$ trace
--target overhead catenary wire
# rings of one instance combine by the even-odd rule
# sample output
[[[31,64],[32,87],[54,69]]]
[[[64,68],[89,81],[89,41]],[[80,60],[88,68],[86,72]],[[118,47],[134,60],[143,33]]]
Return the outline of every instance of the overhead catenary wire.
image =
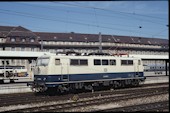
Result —
[[[165,29],[164,29],[161,31],[153,35],[152,36],[152,37],[156,36],[160,36],[158,35],[168,30],[167,28]]]
[[[49,28],[44,27],[43,29],[43,27],[39,27],[31,25],[23,24],[24,26],[25,28],[25,26],[29,28],[29,27],[33,27],[35,29],[43,31],[45,31]],[[0,23],[1,22],[4,24],[5,23],[11,25],[11,24],[15,26],[16,26],[20,25],[21,27],[21,25],[17,23],[11,22],[2,21],[0,19]],[[153,36],[151,37],[156,36],[161,33],[169,29],[165,29],[160,32],[153,35]],[[108,49],[109,51],[112,47],[113,49],[113,46]],[[164,35],[158,35],[161,36],[166,36]],[[89,29],[89,25],[88,28]],[[89,31],[91,30],[87,30]],[[112,36],[112,38],[113,38],[113,37]]]
[[[99,27],[103,29],[113,28],[109,30],[111,30],[116,31],[114,30],[121,31],[125,31],[126,30],[126,32],[139,33],[139,32],[135,30],[131,30],[126,28],[127,29],[122,29],[120,28],[121,29],[118,28],[120,25],[121,24],[116,24],[119,25],[118,27],[116,25],[115,29],[114,27],[107,26],[109,25],[105,26],[101,24],[102,23],[103,23],[105,22],[101,22],[100,21],[100,26],[96,25],[97,26],[92,26],[96,24],[93,23],[91,24],[92,23],[87,23],[83,21],[82,22],[74,21],[70,21],[68,22],[67,20],[67,24],[69,24],[69,22],[76,22],[81,23],[85,24],[83,23],[87,24],[83,26],[88,26],[88,28],[91,27]],[[67,19],[63,19],[54,17],[54,18],[50,16],[51,17],[47,17],[47,15],[45,16],[46,15],[41,16],[40,14],[40,17],[47,19],[57,19],[64,20],[64,21]],[[45,8],[46,7],[46,9],[50,8],[54,10],[56,10],[55,6],[53,5],[54,7],[40,6],[41,7]],[[66,9],[67,12],[70,11],[71,14],[72,13],[74,12]],[[144,33],[143,31],[143,33],[140,31],[141,34],[150,34],[148,33]],[[101,13],[95,13],[99,16]],[[120,14],[124,16],[126,15],[127,16],[126,14]],[[105,24],[110,24],[111,26],[111,23],[106,23],[106,21]],[[38,8],[40,4],[37,4],[36,6],[38,6]],[[138,26],[142,26],[141,25],[137,25],[137,27],[138,29]],[[89,12],[87,13],[86,11],[86,14],[91,13]],[[122,26],[126,26],[127,25],[123,25],[122,23]],[[74,18],[75,21],[77,18]],[[78,12],[76,13],[80,13],[82,12]],[[48,21],[52,21],[54,20],[50,20]],[[76,23],[72,23],[70,24],[74,24]],[[34,5],[33,3],[34,7],[35,5],[35,3]],[[68,19],[71,20],[71,18]],[[56,21],[60,22],[58,20]],[[106,16],[107,17],[110,15]],[[155,33],[150,33],[153,34]],[[52,2],[48,2],[50,3]],[[53,1],[52,3],[54,3]],[[53,4],[51,4],[49,4],[51,5]],[[92,9],[94,9],[93,7]],[[31,13],[33,13],[32,11]],[[38,13],[37,17],[38,15],[39,15]],[[110,16],[112,16],[111,14]],[[35,18],[37,19],[39,18]],[[32,14],[31,15],[32,17]],[[127,26],[128,27],[128,24]]]
[[[134,15],[136,16],[136,14],[133,13],[133,15],[129,16],[130,15],[127,15],[120,14],[124,17],[120,17],[120,15],[116,16],[105,14],[98,14],[98,16],[100,16],[109,17],[107,18],[112,17],[122,19],[124,20],[125,18],[126,17],[124,16],[129,17],[133,19],[140,20],[150,23],[157,24],[162,26],[166,26],[162,24],[164,23],[153,22],[155,21],[151,20],[147,20],[136,17],[134,17]],[[29,4],[23,4],[25,5],[35,7],[44,8],[49,10],[53,10],[56,11],[56,8],[44,6],[40,6],[36,5],[37,6]],[[69,9],[70,12],[75,13],[84,14],[88,14],[92,15],[94,14],[89,12],[87,13],[88,12],[84,12],[74,11]],[[64,11],[65,10],[65,12],[69,11],[65,9],[62,9],[62,10],[59,11]],[[106,22],[102,22],[100,23],[104,23]],[[130,25],[126,25],[124,26],[128,26]],[[57,10],[59,10],[58,8]]]
[[[149,22],[149,23],[159,24],[159,25],[165,26],[165,25],[163,25],[163,23],[154,22],[153,20],[140,19],[142,18],[136,17],[136,15],[139,15],[135,13],[130,13],[130,14],[133,14],[131,16],[128,15],[124,15],[124,13],[123,14],[118,11],[118,13],[122,15],[125,16],[123,17],[124,20],[124,17],[130,17],[134,19],[134,18],[138,20],[142,20],[142,21]],[[95,9],[100,9],[100,8],[96,8],[96,7],[88,7],[88,6],[82,6],[83,8],[92,8],[92,9],[95,8]],[[78,6],[73,4],[65,4],[65,3],[61,3],[66,5],[73,5],[73,6],[82,7],[78,5]],[[102,15],[100,14],[102,16],[108,17],[112,15],[107,15],[105,14],[105,15],[102,14]],[[112,11],[112,10],[104,10],[104,11]],[[114,16],[115,18],[116,16]],[[121,17],[119,17],[121,19]],[[116,12],[116,11],[115,11]],[[125,14],[126,14],[126,13]],[[112,16],[113,17],[113,16]],[[132,17],[133,16],[133,17]],[[135,17],[134,16],[135,16]],[[158,17],[159,18],[159,17]]]
[[[111,27],[103,26],[92,24],[83,23],[79,22],[75,21],[77,22],[71,21],[67,21],[62,19],[56,18],[54,19],[46,17],[42,17],[42,14],[41,16],[39,15],[35,15],[28,13],[21,12],[9,10],[0,9],[1,10],[0,13],[9,14],[22,16],[27,17],[39,19],[45,20],[52,21],[64,22],[64,23],[68,22],[72,24],[83,25],[85,26],[98,27],[105,29],[116,30],[120,31],[133,32],[134,34],[134,32],[138,33],[135,31],[123,29],[120,29]],[[143,33],[145,34],[152,35],[149,33]],[[4,11],[6,12],[3,12]]]
[[[59,4],[70,5],[84,8],[93,8],[91,9],[95,8],[95,9],[107,11],[114,12],[122,14],[125,14],[134,15],[134,13],[125,12],[112,10],[108,9],[101,8],[97,7],[88,6],[84,6],[76,4],[72,4],[60,2],[56,2],[59,3]],[[135,15],[140,16],[151,18],[157,19],[161,19],[165,20],[165,18],[157,17],[151,16],[140,14],[135,13]],[[53,3],[57,3],[55,2],[53,2]]]
[[[98,28],[98,32],[100,32],[99,28],[98,25],[99,27],[98,20],[95,8],[94,9],[94,14],[96,21],[95,20],[96,24],[97,28]]]

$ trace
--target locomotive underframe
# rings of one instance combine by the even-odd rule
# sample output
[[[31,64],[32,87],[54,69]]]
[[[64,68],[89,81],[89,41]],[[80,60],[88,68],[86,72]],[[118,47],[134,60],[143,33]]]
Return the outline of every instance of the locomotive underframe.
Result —
[[[55,84],[54,82],[53,84],[46,82],[42,82],[42,81],[40,82],[34,81],[31,85],[32,90],[35,92],[44,92],[48,90],[49,89],[54,89],[58,91],[56,92],[61,92],[59,93],[65,92],[77,90],[93,90],[91,91],[98,89],[100,89],[102,87],[107,87],[113,89],[121,88],[126,87],[131,87],[138,86],[145,81],[146,77],[141,78],[141,77],[139,78],[123,79],[124,80],[118,79],[120,80],[112,80],[100,81],[86,82],[82,82],[80,81],[75,83],[71,82],[67,82],[59,83]]]

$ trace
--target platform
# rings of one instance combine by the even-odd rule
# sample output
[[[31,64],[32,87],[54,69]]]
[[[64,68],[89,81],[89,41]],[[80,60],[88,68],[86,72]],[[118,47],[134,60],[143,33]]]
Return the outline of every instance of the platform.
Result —
[[[8,83],[10,84],[0,84],[0,94],[4,94],[15,93],[22,93],[31,92],[30,86],[29,88],[27,85],[27,83],[14,83],[16,84],[12,83],[13,84]]]

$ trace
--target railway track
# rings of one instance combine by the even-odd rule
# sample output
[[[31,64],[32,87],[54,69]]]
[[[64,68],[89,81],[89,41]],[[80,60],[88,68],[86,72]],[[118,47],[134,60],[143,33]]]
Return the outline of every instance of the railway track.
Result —
[[[94,105],[106,103],[115,101],[114,102],[125,100],[127,99],[131,99],[151,96],[163,94],[167,94],[168,92],[169,91],[165,91],[163,92],[158,92],[146,94],[142,94],[138,93],[132,95],[132,94],[120,96],[112,97],[113,96],[106,97],[102,97],[93,99],[81,100],[77,102],[71,102],[59,104],[47,105],[48,106],[35,107],[23,109],[17,110],[13,110],[10,112],[65,112],[65,110],[73,109],[73,108],[75,109],[80,107],[84,107]]]
[[[151,90],[146,89],[142,91],[138,91],[134,93],[130,93],[122,95],[115,96],[115,94],[109,95],[101,96],[94,98],[82,99],[78,101],[71,101],[64,103],[58,103],[50,105],[40,106],[39,106],[28,108],[19,109],[15,110],[10,110],[13,112],[62,112],[66,110],[66,109],[68,110],[73,108],[77,108],[85,106],[95,105],[100,104],[111,102],[114,102],[128,99],[132,99],[151,96],[157,95],[166,94],[169,92],[169,88],[164,88],[164,90],[160,90],[163,88],[158,88],[156,91],[155,87],[153,90],[149,89]]]
[[[21,105],[26,104],[34,103],[45,102],[55,101],[70,100],[73,96],[74,98],[74,94],[62,95],[56,95],[52,96],[46,95],[35,95],[32,93],[27,93],[23,94],[3,95],[0,96],[0,100],[2,103],[1,102],[0,107],[12,105],[23,104]],[[165,83],[163,84],[158,84],[139,87],[123,89],[120,89],[112,91],[97,91],[93,93],[89,92],[83,93],[78,94],[79,97],[82,98],[98,97],[99,95],[102,96],[121,94],[126,94],[134,92],[137,90],[139,92],[143,92],[143,90],[147,88],[147,91],[151,91],[150,92],[159,90],[160,91],[168,88],[169,90],[169,87]],[[153,86],[158,86],[161,88],[157,88]]]
[[[138,111],[143,112],[150,111],[154,112],[153,111],[157,112],[160,111],[158,112],[163,111],[169,111],[169,101],[162,101],[160,102],[150,103],[137,105],[133,106],[122,107],[116,108],[112,109],[114,108],[111,109],[103,110],[94,111],[97,112],[126,112],[124,111],[129,112],[136,112]]]

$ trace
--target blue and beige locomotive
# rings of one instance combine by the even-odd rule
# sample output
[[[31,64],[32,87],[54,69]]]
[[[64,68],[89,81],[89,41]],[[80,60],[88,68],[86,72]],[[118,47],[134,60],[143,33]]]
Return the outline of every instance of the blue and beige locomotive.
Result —
[[[36,92],[43,92],[47,90],[48,89],[52,89],[61,92],[73,90],[82,89],[92,90],[92,89],[97,87],[99,88],[103,86],[115,88],[129,86],[137,86],[141,83],[145,81],[144,73],[143,72],[144,68],[142,62],[140,58],[137,58],[125,56],[110,56],[92,55],[86,56],[78,55],[80,56],[64,55],[44,55],[38,58],[37,57],[36,65],[34,71],[34,81],[32,86],[32,90]]]

